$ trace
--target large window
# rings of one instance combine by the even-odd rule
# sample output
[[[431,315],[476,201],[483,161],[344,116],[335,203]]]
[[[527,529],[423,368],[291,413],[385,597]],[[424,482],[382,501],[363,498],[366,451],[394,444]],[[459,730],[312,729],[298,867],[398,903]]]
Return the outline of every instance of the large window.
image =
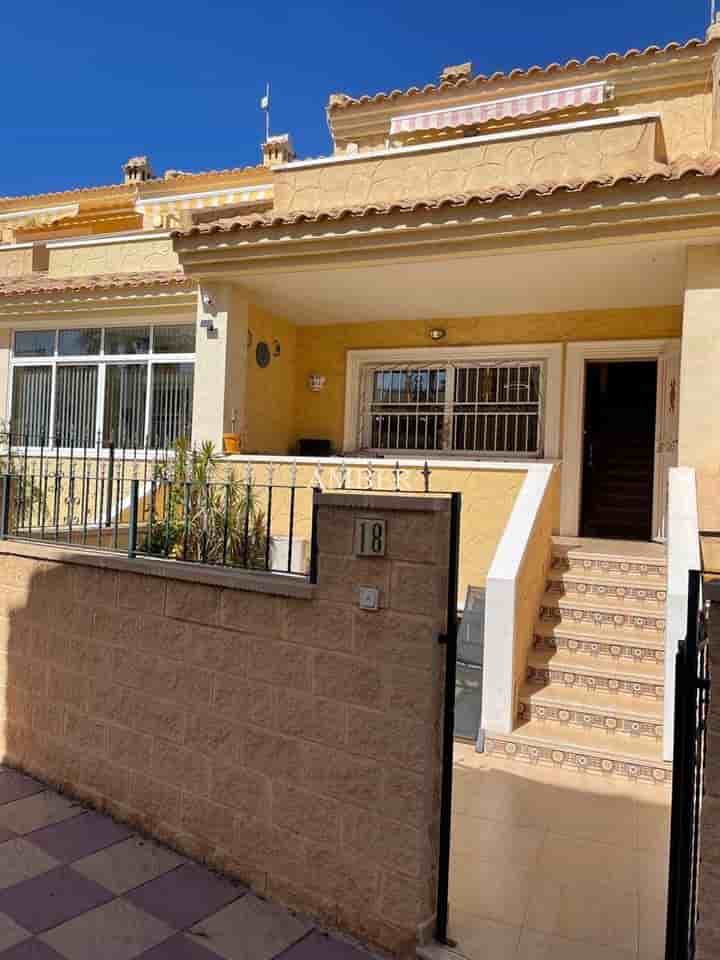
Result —
[[[171,324],[15,332],[12,368],[11,431],[14,443],[33,446],[86,447],[99,443],[128,448],[154,447],[166,448],[181,438],[190,438],[192,414],[195,338],[194,324]]]
[[[529,457],[542,455],[542,431],[544,366],[542,362],[493,360],[486,362],[453,362],[434,364],[399,364],[367,365],[363,368],[360,410],[360,445],[371,450],[395,452],[414,451],[458,452],[483,455],[503,455]]]

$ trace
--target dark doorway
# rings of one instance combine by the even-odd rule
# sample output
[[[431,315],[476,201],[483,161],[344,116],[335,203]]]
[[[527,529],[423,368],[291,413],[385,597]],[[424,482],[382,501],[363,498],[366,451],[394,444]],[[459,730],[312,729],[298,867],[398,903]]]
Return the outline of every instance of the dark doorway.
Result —
[[[581,536],[646,541],[651,540],[652,526],[657,366],[655,361],[588,362],[586,369]]]

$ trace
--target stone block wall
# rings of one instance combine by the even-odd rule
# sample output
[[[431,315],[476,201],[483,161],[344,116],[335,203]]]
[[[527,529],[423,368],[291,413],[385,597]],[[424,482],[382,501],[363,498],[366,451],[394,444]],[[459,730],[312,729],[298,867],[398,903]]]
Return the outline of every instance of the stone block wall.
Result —
[[[443,647],[437,641],[445,622],[449,521],[447,499],[324,495],[318,512],[319,582],[314,586],[277,576],[238,575],[193,583],[185,565],[161,564],[6,542],[0,546],[0,758],[47,780],[182,850],[247,882],[258,891],[388,950],[406,955],[431,927],[435,904],[438,831]],[[353,517],[368,510],[387,519],[388,549],[385,559],[353,556]],[[378,585],[381,609],[369,613],[358,608],[357,586]]]

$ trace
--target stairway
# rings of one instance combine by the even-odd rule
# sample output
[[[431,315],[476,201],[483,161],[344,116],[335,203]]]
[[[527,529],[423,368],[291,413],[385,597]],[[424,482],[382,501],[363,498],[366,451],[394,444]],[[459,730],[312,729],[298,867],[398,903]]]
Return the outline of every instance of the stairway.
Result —
[[[666,567],[665,548],[658,544],[554,537],[552,563],[528,661],[526,680],[518,695],[518,723],[511,735],[487,734],[485,751],[510,759],[667,784],[671,783],[671,766],[662,760]]]

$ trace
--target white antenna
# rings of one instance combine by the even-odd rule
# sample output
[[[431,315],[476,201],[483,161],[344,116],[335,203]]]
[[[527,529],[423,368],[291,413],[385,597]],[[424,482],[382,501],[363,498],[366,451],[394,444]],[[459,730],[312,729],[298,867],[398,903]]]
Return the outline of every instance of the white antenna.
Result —
[[[715,23],[716,17],[717,0],[711,0],[710,5],[711,21],[711,25]]]
[[[266,142],[269,142],[270,130],[270,115],[269,111],[270,107],[270,85],[268,81],[266,85],[266,90],[265,95],[261,98],[260,105],[261,109],[265,112]]]

